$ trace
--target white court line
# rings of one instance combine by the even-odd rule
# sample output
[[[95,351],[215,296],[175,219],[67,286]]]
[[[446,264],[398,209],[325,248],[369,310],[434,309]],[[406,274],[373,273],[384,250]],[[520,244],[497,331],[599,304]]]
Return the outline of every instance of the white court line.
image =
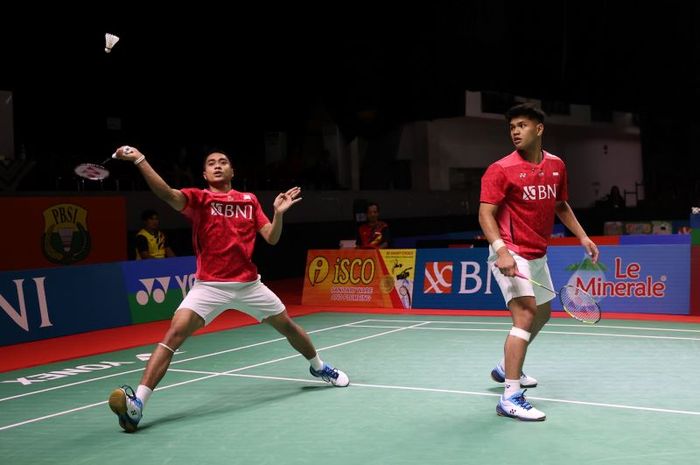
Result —
[[[553,323],[549,322],[545,326],[566,327],[572,327],[592,329],[600,328],[617,329],[629,329],[655,331],[686,332],[700,333],[700,329],[684,329],[672,328],[650,327],[624,326],[597,324],[593,325],[571,324]],[[439,320],[427,320],[428,323],[433,324],[475,325],[504,325],[511,326],[512,322],[495,322],[473,321],[461,321]],[[419,322],[420,320],[383,319],[368,319],[364,322],[390,322],[413,323]],[[453,319],[459,316],[454,316]]]
[[[141,371],[145,369],[145,366],[137,369],[129,370],[89,379],[52,387],[30,392],[2,398],[0,398],[0,402],[51,391],[110,378]],[[202,355],[174,361],[171,362],[171,365],[177,364],[199,359],[223,354],[237,351],[284,340],[287,338],[281,337],[257,343]],[[306,334],[312,334],[340,328],[345,327],[349,327],[355,323],[363,323],[370,320],[360,320],[360,321],[343,324],[311,331]],[[200,335],[195,335],[195,337]]]
[[[550,402],[601,407],[667,413],[690,415],[700,415],[700,411],[695,411],[668,409],[614,404],[594,402],[572,400],[537,397],[528,395],[527,400],[538,400]],[[433,388],[426,388],[406,386],[371,384],[351,382],[351,386],[372,388],[428,392],[444,393],[477,396],[500,397],[500,394],[471,391]],[[305,379],[243,374],[221,373],[216,373],[198,370],[176,369],[175,371],[186,373],[217,375],[260,379],[311,383],[324,383],[323,381],[309,380]]]
[[[156,391],[172,388],[215,377],[229,375],[236,372],[269,364],[301,356],[301,354],[295,354],[293,355],[284,357],[238,368],[224,372],[219,373],[211,372],[206,376],[201,377],[156,388]],[[21,422],[0,427],[0,431],[43,420],[63,415],[77,411],[105,404],[108,402],[106,401],[96,403],[87,405],[28,420]],[[364,337],[351,340],[317,349],[319,351],[326,350],[385,335],[409,329],[415,326],[419,326],[425,323],[419,323],[410,327],[403,327]],[[351,324],[336,326],[341,327],[349,326]]]
[[[547,331],[543,330],[538,334],[553,334],[570,335],[592,337],[611,337],[632,338],[653,339],[676,340],[683,340],[700,341],[700,338],[668,336],[636,335],[624,334],[602,333],[571,332],[563,331]],[[504,332],[508,330],[506,329],[472,328],[442,328],[420,327],[411,326],[404,329],[421,330],[444,331],[460,331],[483,332]],[[391,326],[373,325],[354,324],[350,326],[352,327],[386,329],[395,327]]]

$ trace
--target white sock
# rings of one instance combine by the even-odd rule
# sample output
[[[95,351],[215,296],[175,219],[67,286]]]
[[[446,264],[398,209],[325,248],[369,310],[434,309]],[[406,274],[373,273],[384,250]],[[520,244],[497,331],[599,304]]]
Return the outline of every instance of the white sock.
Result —
[[[520,386],[520,381],[518,378],[517,380],[505,379],[505,388],[503,397],[506,399],[510,398],[514,394],[520,391],[521,387]]]
[[[319,355],[317,354],[314,358],[310,359],[309,360],[309,361],[311,365],[314,370],[319,371],[323,368],[324,364],[325,363],[321,360]]]
[[[137,388],[136,393],[136,397],[139,398],[142,402],[144,408],[151,395],[153,392],[153,390],[144,385],[139,385]]]

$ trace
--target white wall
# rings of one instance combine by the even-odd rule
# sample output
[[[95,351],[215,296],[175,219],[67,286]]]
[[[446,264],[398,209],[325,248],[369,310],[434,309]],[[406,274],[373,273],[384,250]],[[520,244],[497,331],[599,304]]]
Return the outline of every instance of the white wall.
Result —
[[[618,129],[614,127],[574,126],[545,123],[544,149],[561,157],[566,162],[569,173],[570,204],[575,207],[589,207],[598,199],[609,193],[611,186],[616,183],[621,191],[635,189],[635,182],[642,182],[641,144],[638,135],[628,129]],[[464,117],[432,121],[428,123],[428,177],[430,190],[449,191],[449,168],[485,168],[490,164],[513,150],[506,124],[503,119],[492,119]],[[607,144],[607,155],[604,149]]]

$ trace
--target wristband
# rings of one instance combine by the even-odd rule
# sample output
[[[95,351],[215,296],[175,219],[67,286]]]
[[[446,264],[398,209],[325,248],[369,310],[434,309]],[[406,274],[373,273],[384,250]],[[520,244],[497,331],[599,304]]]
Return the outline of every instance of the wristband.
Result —
[[[138,165],[139,164],[145,160],[145,155],[142,155],[134,161],[134,165]]]
[[[491,245],[495,253],[496,252],[501,248],[506,246],[503,240],[502,239],[498,239],[494,241],[493,242]]]

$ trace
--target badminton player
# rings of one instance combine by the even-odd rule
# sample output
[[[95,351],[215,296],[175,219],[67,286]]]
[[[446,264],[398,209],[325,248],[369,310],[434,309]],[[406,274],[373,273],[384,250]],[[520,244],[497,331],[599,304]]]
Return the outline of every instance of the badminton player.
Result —
[[[552,233],[555,215],[578,238],[593,262],[597,261],[599,252],[596,245],[586,234],[567,202],[567,174],[563,160],[541,149],[545,114],[533,104],[525,103],[513,107],[505,114],[515,151],[490,165],[482,177],[479,216],[480,225],[490,245],[488,261],[511,313],[513,325],[505,342],[504,357],[490,373],[494,380],[506,384],[496,409],[499,415],[530,421],[544,421],[545,414],[532,406],[525,398],[523,388],[535,387],[538,381],[522,372],[527,348],[550,317],[551,311],[550,301],[555,295],[539,287],[535,287],[527,280],[515,277],[516,271],[553,289],[546,256],[548,239]]]
[[[309,361],[311,374],[335,386],[344,387],[349,384],[349,377],[343,372],[322,361],[306,332],[289,317],[281,300],[261,282],[255,264],[251,261],[256,235],[260,234],[267,243],[274,245],[280,240],[284,213],[301,200],[299,186],[278,194],[273,203],[274,211],[272,222],[265,215],[255,195],[233,190],[231,184],[234,172],[229,156],[220,152],[209,153],[205,158],[203,176],[208,185],[207,189],[192,188],[172,189],[154,170],[139,150],[125,146],[117,149],[116,158],[133,162],[153,192],[161,199],[187,217],[192,223],[193,242],[197,259],[196,282],[175,312],[169,329],[153,351],[136,391],[129,386],[123,386],[113,391],[109,398],[109,406],[118,416],[120,426],[128,432],[136,431],[144,408],[154,390],[168,369],[174,353],[190,335],[210,322],[225,310],[233,308],[245,312],[258,320],[269,324],[287,339],[291,345]]]

